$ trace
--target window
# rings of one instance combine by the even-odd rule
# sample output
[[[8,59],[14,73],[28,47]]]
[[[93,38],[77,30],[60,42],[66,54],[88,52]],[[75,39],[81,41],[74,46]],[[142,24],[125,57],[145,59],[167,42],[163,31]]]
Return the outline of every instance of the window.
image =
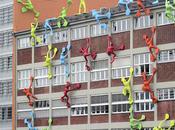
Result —
[[[112,94],[112,113],[122,113],[129,112],[129,108],[130,108],[129,104],[128,97],[123,95],[124,94]]]
[[[112,71],[112,78],[115,79],[120,79],[122,77],[129,77],[130,75],[130,70],[129,72],[130,68],[131,67],[123,67],[121,68],[113,68]]]
[[[41,69],[36,69],[35,72],[35,86],[37,87],[41,87],[48,86],[48,69],[46,68],[39,68]]]
[[[12,37],[13,39],[12,34],[12,30],[8,30],[6,31],[0,32],[0,47],[12,45],[12,39],[13,41]]]
[[[67,41],[67,30],[63,31],[59,31],[54,33],[54,43],[63,42]]]
[[[134,95],[135,93],[134,98],[135,96],[135,102],[134,100],[135,104],[134,105],[136,113],[137,112],[142,112],[153,111],[154,105],[153,103],[152,105],[152,99],[151,101],[150,93],[148,92],[135,92]]]
[[[53,71],[54,69],[53,73],[54,71],[54,85],[61,85],[66,83],[66,79],[65,70],[65,66],[63,65],[57,65],[59,66],[54,66]]]
[[[31,70],[27,69],[29,70],[22,70],[18,72],[18,87],[19,89],[23,89],[29,86],[30,82]]]
[[[91,64],[92,69],[91,74],[91,79],[92,81],[107,80],[108,76],[108,60],[101,60],[97,61],[92,61]]]
[[[167,100],[174,100],[175,98],[175,88],[168,88],[166,89],[159,89],[158,92],[158,98],[160,101]]]
[[[120,19],[122,20],[117,20],[112,22],[112,32],[115,33],[121,32],[128,31],[130,30],[130,26],[131,22],[130,19]]]
[[[152,72],[152,68],[153,66],[151,61],[150,60],[150,54],[148,53],[143,53],[145,54],[140,54],[134,55],[134,75],[137,76],[141,76],[141,75],[142,72],[146,72],[146,74],[151,74]]]
[[[79,98],[71,98],[71,115],[74,116],[78,116],[87,115],[88,113],[88,112],[87,97],[83,97]]]
[[[91,28],[91,36],[98,36],[107,34],[108,30],[106,29],[102,29],[100,24],[94,24],[96,25],[91,25],[90,30]]]
[[[28,48],[31,47],[30,38],[31,37],[24,37],[26,38],[22,38],[18,39],[18,49]]]
[[[76,63],[72,63],[71,66],[71,81],[72,83],[87,82],[87,73],[86,75],[87,72],[85,66],[85,62],[78,62]]]
[[[136,16],[134,19],[134,28],[137,29],[141,28],[145,28],[153,26],[153,14],[149,15],[151,16],[142,16],[138,18]]]
[[[170,62],[175,61],[175,49],[171,50],[165,50],[160,52],[158,57],[158,61],[159,63],[166,62]]]
[[[103,114],[107,114],[108,112],[109,107],[108,106],[108,95],[102,95],[100,96],[92,96],[91,99],[91,113],[92,115]]]
[[[49,106],[49,100],[45,100],[43,101],[35,101],[34,104],[35,108],[48,108]]]
[[[160,25],[172,24],[173,22],[174,21],[169,21],[167,17],[165,16],[165,12],[160,12],[158,13],[157,14],[157,24]],[[175,12],[172,13],[175,14]]]
[[[0,81],[0,96],[7,96],[12,94],[12,81],[10,80],[6,81]]]
[[[8,56],[10,57],[4,57],[0,58],[0,71],[7,71],[12,69],[12,56]]]
[[[4,7],[0,9],[0,25],[12,23],[13,19],[13,8],[11,4],[9,7]]]
[[[0,106],[0,120],[2,121],[11,120],[12,118],[12,107],[10,106]]]
[[[83,27],[75,28],[71,30],[71,39],[74,40],[82,39],[87,37],[89,35],[87,34],[88,32],[87,33],[88,28],[89,27],[85,26]]]

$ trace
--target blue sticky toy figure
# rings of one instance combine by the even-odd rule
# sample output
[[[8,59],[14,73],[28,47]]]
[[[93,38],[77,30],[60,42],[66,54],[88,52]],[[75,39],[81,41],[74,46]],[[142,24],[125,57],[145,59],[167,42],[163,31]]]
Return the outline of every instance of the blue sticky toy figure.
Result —
[[[57,20],[57,18],[49,18],[45,20],[44,24],[44,28],[45,32],[44,37],[45,40],[44,41],[47,39],[48,35],[52,36],[53,34],[53,30],[51,24],[53,21]],[[49,30],[49,33],[46,32]]]
[[[36,118],[35,117],[35,114],[32,112],[30,112],[31,119],[29,119],[25,118],[24,121],[24,122],[27,126],[29,130],[38,130],[38,129],[34,127],[32,123],[32,119]]]
[[[105,23],[101,23],[100,20],[105,18],[110,19],[111,18],[111,14],[110,9],[106,14],[102,14],[102,10],[98,11],[94,9],[95,10],[90,11],[92,12],[92,16],[95,17],[96,20],[100,25],[102,29],[107,29],[107,25]]]
[[[68,60],[66,60],[68,57],[68,53],[71,49],[71,44],[66,45],[68,46],[62,48],[62,51],[60,55],[60,61],[63,66],[64,64],[66,69],[65,70],[66,77],[70,77],[69,76],[70,71],[69,73],[69,67],[67,62],[66,61]]]
[[[126,12],[125,13],[127,16],[130,15],[131,11],[132,10],[130,10],[128,5],[134,1],[132,0],[119,0],[118,2],[118,6],[125,5],[126,9]]]
[[[159,2],[159,0],[153,0],[152,4],[158,4]]]

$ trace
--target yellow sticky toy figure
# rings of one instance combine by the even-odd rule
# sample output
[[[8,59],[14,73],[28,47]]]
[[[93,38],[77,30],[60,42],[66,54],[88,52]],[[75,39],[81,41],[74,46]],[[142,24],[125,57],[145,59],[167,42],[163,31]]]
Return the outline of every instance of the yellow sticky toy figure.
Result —
[[[129,96],[128,101],[129,99],[129,104],[133,104],[133,100],[131,88],[130,84],[132,76],[133,76],[133,71],[134,71],[132,67],[130,69],[130,76],[127,82],[126,80],[123,76],[121,79],[122,82],[124,86],[122,93],[126,96],[128,93]]]
[[[40,44],[41,44],[41,38],[37,36],[36,35],[35,33],[38,26],[38,19],[37,18],[33,19],[36,21],[32,23],[31,24],[31,45],[34,46],[35,46],[35,41]]]
[[[85,0],[80,0],[79,10],[79,14],[84,13],[86,13],[86,5]]]
[[[49,45],[48,46],[48,51],[46,56],[45,57],[44,67],[47,67],[48,69],[48,78],[51,79],[53,75],[52,74],[52,65],[51,60],[55,57],[58,50],[57,48],[54,48],[54,51],[51,44]],[[52,49],[53,51],[53,56],[51,56],[51,55]]]

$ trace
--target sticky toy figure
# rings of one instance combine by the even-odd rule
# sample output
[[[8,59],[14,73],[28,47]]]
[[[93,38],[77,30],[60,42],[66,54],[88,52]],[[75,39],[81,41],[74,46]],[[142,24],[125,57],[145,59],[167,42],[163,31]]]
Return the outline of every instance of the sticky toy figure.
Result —
[[[150,14],[150,9],[146,8],[145,7],[142,2],[142,0],[137,0],[138,12],[137,10],[136,17],[140,17],[141,15],[141,9],[143,9],[143,10],[147,16],[148,15]]]
[[[103,25],[100,21],[100,20],[105,18],[110,19],[111,17],[111,13],[109,8],[109,11],[107,13],[103,14],[102,15],[102,10],[98,11],[94,9],[95,10],[90,11],[92,12],[92,16],[95,17],[95,18],[97,22],[98,23],[99,23],[102,29],[107,29],[107,26],[104,22]]]
[[[133,105],[131,105],[129,110],[130,114],[130,116],[129,117],[131,130],[142,130],[143,126],[142,127],[142,122],[141,121],[145,120],[145,116],[143,114],[140,119],[136,119],[134,118],[134,114],[132,113],[134,113],[133,109]]]
[[[22,7],[21,11],[22,9],[22,13],[25,13],[30,10],[31,11],[33,12],[36,18],[38,18],[40,15],[41,14],[37,11],[35,9],[31,1],[32,0],[25,0],[25,2],[22,1],[24,0],[17,0],[17,2],[22,4],[24,7]]]
[[[39,130],[33,126],[32,119],[33,119],[34,121],[35,115],[32,111],[31,113],[30,111],[31,119],[29,119],[25,118],[24,120],[24,124],[26,124],[29,130]]]
[[[35,33],[38,26],[38,21],[35,17],[35,22],[31,23],[31,45],[34,46],[35,46],[35,41],[40,44],[41,44],[41,38],[37,36],[36,35]]]
[[[159,125],[153,128],[153,130],[165,130],[162,127],[165,122],[170,119],[169,118],[170,118],[169,114],[168,113],[165,114],[164,120],[163,120],[159,123]],[[170,127],[167,129],[170,130],[174,126],[174,121],[172,121],[170,122]],[[170,128],[170,129],[169,128]]]
[[[62,48],[62,51],[60,55],[60,60],[61,64],[65,65],[65,69],[66,67],[65,72],[66,76],[69,77],[69,72],[70,74],[69,69],[68,63],[66,63],[68,57],[68,53],[71,49],[71,44],[66,45],[68,46]]]
[[[124,96],[129,95],[128,102],[129,100],[129,104],[133,104],[133,100],[131,87],[130,83],[131,85],[131,79],[133,75],[133,69],[131,66],[130,71],[130,75],[128,80],[126,81],[127,80],[123,77],[122,76],[121,80],[124,86],[123,91],[122,90],[123,95],[126,95]]]
[[[157,99],[154,95],[154,93],[151,88],[150,86],[150,82],[151,83],[156,72],[156,68],[153,68],[153,72],[152,70],[153,74],[150,78],[151,79],[147,80],[146,73],[144,72],[143,71],[142,75],[144,82],[142,89],[144,92],[149,92],[151,96],[152,101],[153,103],[157,103],[158,100]]]
[[[170,0],[166,0],[165,5],[166,10],[165,11],[166,17],[170,20],[174,22],[175,22],[175,15],[173,13],[175,10],[175,0],[173,0],[173,4],[170,3]]]
[[[80,0],[79,9],[79,14],[84,13],[86,13],[86,5],[85,0]]]
[[[148,35],[144,34],[143,37],[143,38],[145,41],[150,53],[150,58],[153,63],[157,58],[157,54],[158,55],[160,50],[159,49],[158,47],[154,45],[154,39],[153,41],[156,30],[154,26],[153,26],[151,30],[152,31],[152,35],[149,39]]]
[[[59,18],[58,16],[58,20],[57,24],[58,28],[61,28],[61,26],[66,27],[68,24],[68,22],[66,18],[67,14],[68,8],[63,7],[61,11]],[[63,24],[62,26],[62,22],[63,20]]]
[[[41,129],[43,130],[51,130],[52,120],[53,119],[49,118],[48,123],[49,126],[46,128]]]
[[[61,97],[61,101],[66,103],[66,105],[69,108],[70,107],[70,101],[69,100],[68,92],[72,91],[77,90],[81,88],[81,85],[80,84],[71,85],[71,83],[67,81],[67,82],[64,89],[64,96]],[[73,87],[72,86],[73,86]],[[72,88],[71,87],[72,87]]]
[[[51,60],[55,57],[58,50],[59,49],[55,48],[53,49],[51,44],[49,45],[48,46],[48,51],[46,57],[45,55],[45,59],[44,66],[48,68],[48,78],[51,79],[53,75],[52,74],[52,65]],[[51,57],[51,52],[53,52],[52,55]]]
[[[52,22],[57,20],[57,18],[48,18],[50,19],[46,19],[44,23],[45,34],[47,34],[47,30],[51,30],[49,32],[49,35],[53,35],[53,30],[51,24]]]
[[[126,49],[125,48],[125,45],[121,44],[119,47],[115,47],[112,41],[112,37],[110,36],[107,37],[108,41],[108,46],[106,52],[109,56],[112,56],[111,65],[113,63],[116,57],[115,51],[122,50]]]
[[[89,72],[91,69],[90,65],[88,65],[88,58],[90,55],[92,59],[95,60],[97,55],[97,53],[95,51],[91,52],[89,52],[90,44],[90,38],[88,38],[86,39],[87,43],[87,47],[85,48],[82,47],[80,50],[80,53],[82,53],[84,58],[86,62],[86,68]]]
[[[37,100],[37,97],[32,94],[32,88],[33,78],[31,75],[30,80],[30,84],[28,88],[24,88],[24,90],[23,91],[28,99],[29,102],[27,103],[31,106],[33,106],[34,101]]]
[[[153,0],[152,4],[158,4],[159,2],[159,0]]]
[[[72,0],[67,0],[67,5],[68,7],[72,5]]]
[[[134,1],[132,0],[119,0],[118,3],[119,7],[121,5],[125,5],[126,9],[126,12],[125,13],[127,16],[130,15],[131,11],[132,10],[130,10],[128,5]]]
[[[171,130],[175,125],[175,121],[173,119],[171,122],[170,120],[170,125],[167,130]]]

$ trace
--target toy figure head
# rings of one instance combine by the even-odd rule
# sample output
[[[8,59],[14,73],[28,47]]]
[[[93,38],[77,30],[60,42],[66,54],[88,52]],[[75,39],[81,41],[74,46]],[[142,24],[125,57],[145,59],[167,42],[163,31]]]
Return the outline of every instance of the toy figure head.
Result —
[[[64,54],[68,51],[67,50],[65,46],[64,48],[63,46],[62,51],[61,53]]]
[[[147,73],[143,72],[141,74],[143,78],[144,81],[147,81],[146,74]]]
[[[25,87],[23,91],[25,94],[27,91],[27,89]]]
[[[147,35],[143,35],[143,39],[146,40],[148,39],[148,36]]]

